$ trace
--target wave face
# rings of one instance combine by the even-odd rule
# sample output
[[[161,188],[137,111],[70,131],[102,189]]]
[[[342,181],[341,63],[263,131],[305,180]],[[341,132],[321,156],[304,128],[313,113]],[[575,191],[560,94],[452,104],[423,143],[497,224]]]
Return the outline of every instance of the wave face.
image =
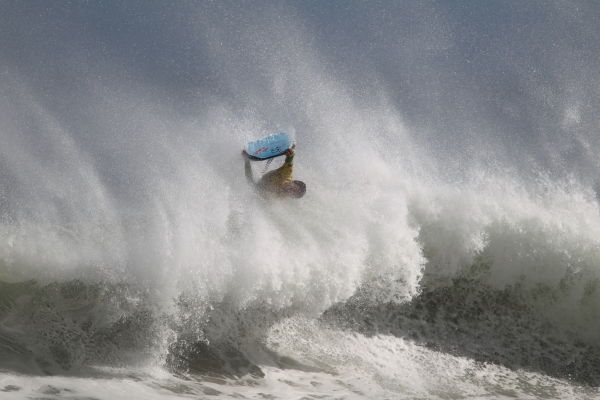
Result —
[[[214,379],[256,379],[244,389],[251,398],[264,382],[288,382],[302,394],[344,390],[351,398],[370,396],[358,389],[364,384],[382,396],[481,396],[492,394],[587,396],[600,384],[600,252],[599,165],[600,51],[599,7],[589,2],[471,3],[340,3],[304,2],[202,3],[182,1],[175,4],[112,1],[95,4],[6,2],[0,15],[0,368],[7,373],[103,377],[117,372],[97,369],[154,366],[178,376],[210,376]],[[308,193],[301,201],[263,200],[246,184],[239,149],[247,141],[274,131],[290,131],[298,141],[295,176],[307,183]],[[177,394],[223,391],[226,385],[185,387],[153,377],[151,386]],[[520,379],[539,382],[527,387],[507,383]],[[400,373],[408,369],[415,371],[410,381]]]

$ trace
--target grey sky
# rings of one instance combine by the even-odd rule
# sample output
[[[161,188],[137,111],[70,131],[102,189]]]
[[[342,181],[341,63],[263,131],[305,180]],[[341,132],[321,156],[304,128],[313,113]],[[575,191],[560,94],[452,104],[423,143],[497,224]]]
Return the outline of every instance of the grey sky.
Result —
[[[498,154],[520,163],[561,175],[574,173],[589,181],[598,172],[597,153],[599,146],[600,69],[596,66],[600,56],[600,7],[597,2],[507,1],[358,2],[336,1],[267,2],[49,1],[5,1],[0,4],[0,67],[6,78],[2,91],[10,98],[6,82],[18,75],[65,125],[80,128],[94,119],[86,97],[93,96],[85,84],[109,85],[119,82],[136,90],[149,91],[185,115],[196,114],[210,97],[243,108],[250,99],[263,98],[269,104],[271,78],[259,59],[282,57],[282,69],[287,68],[276,36],[280,34],[283,43],[291,43],[286,27],[301,32],[300,38],[320,55],[324,69],[350,89],[356,98],[384,88],[420,140],[444,158],[492,147]],[[247,37],[256,31],[256,45]],[[275,36],[272,40],[259,43],[266,36]]]

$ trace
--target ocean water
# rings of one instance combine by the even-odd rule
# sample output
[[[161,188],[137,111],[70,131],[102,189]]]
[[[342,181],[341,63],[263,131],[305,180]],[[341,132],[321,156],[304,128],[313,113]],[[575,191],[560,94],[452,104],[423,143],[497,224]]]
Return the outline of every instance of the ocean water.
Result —
[[[600,69],[599,5],[585,1],[477,2],[115,2],[4,2],[0,6],[0,399],[494,399],[600,399]],[[264,199],[246,183],[240,150],[247,141],[278,131],[290,132],[298,142],[294,173],[309,189],[302,200]],[[256,177],[265,166],[254,163]]]

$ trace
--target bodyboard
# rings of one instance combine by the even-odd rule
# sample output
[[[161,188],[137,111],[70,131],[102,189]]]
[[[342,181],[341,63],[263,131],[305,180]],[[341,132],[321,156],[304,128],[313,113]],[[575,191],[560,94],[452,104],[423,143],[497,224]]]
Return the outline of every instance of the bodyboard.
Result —
[[[276,133],[255,141],[249,142],[246,147],[246,151],[250,159],[257,160],[265,160],[279,156],[285,153],[293,144],[291,137],[285,133]]]

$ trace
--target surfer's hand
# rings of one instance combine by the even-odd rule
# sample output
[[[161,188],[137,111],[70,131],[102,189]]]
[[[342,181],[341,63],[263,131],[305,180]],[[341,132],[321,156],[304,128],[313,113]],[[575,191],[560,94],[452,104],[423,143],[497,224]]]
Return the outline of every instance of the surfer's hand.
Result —
[[[288,158],[289,157],[293,156],[295,152],[293,147],[289,149],[285,152],[285,154]]]

